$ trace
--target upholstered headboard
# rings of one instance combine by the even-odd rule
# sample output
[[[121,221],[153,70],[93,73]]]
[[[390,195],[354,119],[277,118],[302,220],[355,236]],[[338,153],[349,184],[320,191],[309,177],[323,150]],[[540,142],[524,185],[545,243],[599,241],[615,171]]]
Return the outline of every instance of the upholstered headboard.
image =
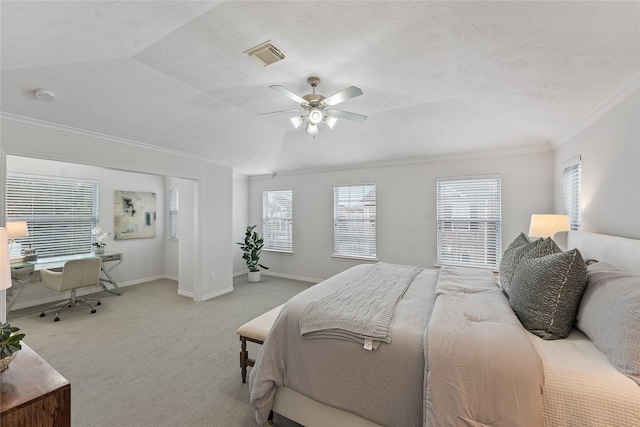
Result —
[[[578,248],[585,259],[595,259],[599,261],[606,261],[626,271],[636,274],[640,274],[640,240],[625,238],[614,236],[584,232],[570,231],[566,235],[567,249]]]

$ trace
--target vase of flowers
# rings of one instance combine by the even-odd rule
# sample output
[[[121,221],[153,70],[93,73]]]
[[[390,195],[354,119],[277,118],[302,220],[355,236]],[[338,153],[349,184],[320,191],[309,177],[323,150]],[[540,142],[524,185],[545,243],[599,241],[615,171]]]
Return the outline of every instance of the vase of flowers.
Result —
[[[93,249],[93,254],[103,254],[105,250],[106,243],[104,241],[109,237],[111,233],[107,232],[103,233],[99,225],[91,231],[92,235],[96,235],[96,241],[92,243]]]
[[[21,340],[24,338],[25,334],[17,334],[20,328],[13,327],[8,323],[0,323],[0,372],[6,369],[16,356],[18,351],[21,349]]]

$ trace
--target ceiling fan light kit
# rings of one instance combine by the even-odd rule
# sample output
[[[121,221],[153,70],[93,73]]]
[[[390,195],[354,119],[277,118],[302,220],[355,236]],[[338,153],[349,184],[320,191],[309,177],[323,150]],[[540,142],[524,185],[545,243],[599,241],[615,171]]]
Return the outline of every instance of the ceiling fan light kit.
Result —
[[[360,114],[330,108],[332,106],[363,94],[362,90],[354,86],[349,87],[331,96],[327,97],[315,93],[315,89],[320,82],[320,78],[316,77],[309,77],[307,80],[312,88],[312,93],[302,96],[297,95],[284,87],[279,85],[273,85],[269,88],[287,97],[300,104],[300,109],[261,113],[260,115],[288,113],[294,112],[297,113],[305,112],[309,122],[306,128],[307,133],[314,136],[318,133],[318,124],[324,121],[327,126],[332,130],[337,122],[337,118],[341,118],[354,121],[361,122],[366,120],[367,116]],[[299,114],[289,119],[296,130],[305,122],[305,115]]]
[[[318,128],[317,124],[308,123],[306,131],[311,135],[316,135],[318,132]]]
[[[290,119],[295,129],[299,129],[298,128],[302,123],[304,123],[304,117],[302,116],[295,116]]]
[[[322,121],[323,117],[322,112],[317,108],[312,108],[309,113],[309,120],[312,124],[316,125]]]
[[[336,117],[326,116],[324,121],[330,129],[333,129],[337,121]]]

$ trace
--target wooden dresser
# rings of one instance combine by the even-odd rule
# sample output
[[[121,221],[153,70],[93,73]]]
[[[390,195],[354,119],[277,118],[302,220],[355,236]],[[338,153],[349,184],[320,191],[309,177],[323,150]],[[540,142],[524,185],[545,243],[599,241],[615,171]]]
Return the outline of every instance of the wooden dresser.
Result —
[[[0,373],[0,427],[71,427],[71,406],[70,385],[68,381],[26,345],[22,342],[22,348],[6,370]]]

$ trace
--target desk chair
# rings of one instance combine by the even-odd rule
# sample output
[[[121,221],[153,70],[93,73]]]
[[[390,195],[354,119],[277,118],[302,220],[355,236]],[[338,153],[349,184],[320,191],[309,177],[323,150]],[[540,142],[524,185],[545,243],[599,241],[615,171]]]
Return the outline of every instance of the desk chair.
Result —
[[[45,317],[45,312],[58,308],[54,321],[60,321],[59,314],[68,307],[73,307],[78,304],[82,304],[91,308],[91,313],[95,313],[96,311],[93,305],[88,302],[90,300],[97,300],[96,305],[101,305],[100,299],[92,298],[81,299],[76,297],[76,290],[82,287],[98,285],[100,276],[101,260],[98,256],[88,258],[69,261],[65,263],[61,272],[58,272],[44,269],[40,271],[41,277],[45,286],[50,289],[60,292],[71,291],[70,298],[63,302],[55,304],[45,309],[41,312],[40,317]]]

